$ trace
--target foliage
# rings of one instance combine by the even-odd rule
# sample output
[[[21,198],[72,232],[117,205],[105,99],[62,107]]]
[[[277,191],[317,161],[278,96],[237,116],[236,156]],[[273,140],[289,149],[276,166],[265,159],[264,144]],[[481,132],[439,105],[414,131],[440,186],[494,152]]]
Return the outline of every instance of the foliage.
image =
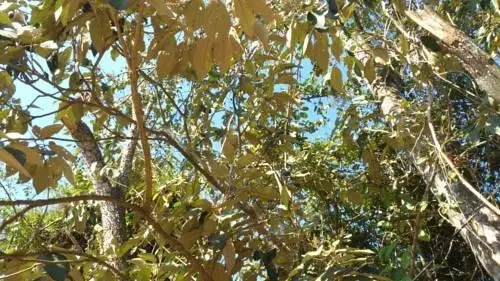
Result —
[[[225,280],[424,280],[489,280],[466,243],[446,221],[446,212],[456,209],[431,194],[428,181],[407,158],[416,148],[424,151],[418,163],[439,163],[439,158],[423,135],[433,123],[445,152],[463,176],[491,201],[498,201],[500,120],[495,101],[477,89],[457,57],[408,19],[404,9],[413,9],[423,1],[335,1],[339,14],[326,17],[324,1],[272,0],[192,1],[136,0],[46,0],[42,1],[7,1],[0,4],[0,159],[5,165],[5,194],[11,196],[28,184],[37,197],[64,198],[56,204],[48,199],[15,207],[12,198],[0,202],[4,236],[0,243],[0,277],[9,280]],[[496,56],[500,42],[497,1],[446,1],[436,1],[433,7],[471,37],[486,53]],[[115,203],[127,209],[125,223],[126,241],[103,248],[106,216],[100,207]],[[373,87],[379,81],[398,86],[401,105],[380,98]],[[130,160],[131,170],[125,173],[127,185],[121,186],[127,145],[140,147]],[[106,183],[125,194],[123,202],[114,190],[105,195],[98,188]],[[320,29],[310,19],[313,14],[327,24]],[[446,167],[450,182],[457,181],[457,175]],[[115,259],[124,258],[128,266],[122,269]],[[89,136],[83,134],[82,124],[90,125]],[[93,150],[83,143],[99,143]]]

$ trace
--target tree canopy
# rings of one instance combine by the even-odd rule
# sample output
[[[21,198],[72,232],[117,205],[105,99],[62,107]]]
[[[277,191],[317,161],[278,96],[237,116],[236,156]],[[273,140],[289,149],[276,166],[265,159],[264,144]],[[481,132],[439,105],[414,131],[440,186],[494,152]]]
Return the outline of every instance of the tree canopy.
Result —
[[[0,160],[2,164],[0,210],[0,280],[250,280],[384,280],[500,280],[500,212],[498,208],[500,173],[500,70],[498,64],[500,13],[498,0],[407,0],[45,0],[41,1],[7,0],[0,3]]]

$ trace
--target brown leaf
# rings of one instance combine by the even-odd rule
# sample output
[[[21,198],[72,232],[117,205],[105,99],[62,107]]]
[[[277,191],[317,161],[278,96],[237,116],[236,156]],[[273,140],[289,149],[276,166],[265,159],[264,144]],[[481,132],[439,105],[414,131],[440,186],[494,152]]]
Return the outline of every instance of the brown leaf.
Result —
[[[64,125],[60,124],[51,124],[53,125],[49,125],[41,129],[39,133],[39,137],[42,139],[45,139],[50,137],[57,133],[62,129]]]
[[[192,50],[191,63],[193,67],[196,74],[198,80],[202,80],[207,74],[211,67],[212,61],[211,56],[212,52],[211,50],[213,41],[209,38],[203,38],[198,41]]]
[[[219,0],[210,1],[206,10],[206,13],[204,26],[208,37],[214,37],[217,35],[217,39],[225,38],[229,32],[231,25],[231,21],[229,13],[228,13],[225,5]]]
[[[343,79],[341,71],[339,68],[334,66],[332,69],[330,81],[330,83],[333,89],[337,92],[342,92],[343,90]]]
[[[339,62],[340,60],[340,58],[344,50],[344,45],[342,40],[340,37],[334,36],[332,42],[332,48],[331,46],[332,53]]]
[[[225,262],[227,274],[228,272],[231,276],[232,269],[234,268],[236,256],[235,258],[235,250],[233,242],[231,239],[228,239],[225,246],[223,250],[223,254]]]
[[[89,30],[92,41],[95,47],[100,53],[104,52],[107,46],[106,41],[113,36],[108,17],[103,13],[98,13],[94,19],[90,24]]]
[[[9,166],[16,169],[17,170],[23,174],[28,177],[31,177],[30,173],[17,161],[17,159],[6,150],[4,149],[0,149],[0,161],[4,162],[5,163]]]
[[[374,62],[374,61],[371,57],[366,63],[364,69],[364,76],[370,83],[374,81],[376,77]]]
[[[253,10],[255,14],[260,16],[268,23],[274,20],[275,16],[273,10],[266,4],[264,0],[250,0],[248,3],[249,5]]]
[[[269,33],[266,26],[264,24],[260,23],[256,23],[255,26],[255,33],[264,47],[265,48],[267,49],[269,44]]]
[[[23,152],[26,158],[26,163],[37,166],[43,165],[43,160],[40,153],[37,149],[28,147],[25,143],[14,142],[16,143],[12,143],[8,146]]]

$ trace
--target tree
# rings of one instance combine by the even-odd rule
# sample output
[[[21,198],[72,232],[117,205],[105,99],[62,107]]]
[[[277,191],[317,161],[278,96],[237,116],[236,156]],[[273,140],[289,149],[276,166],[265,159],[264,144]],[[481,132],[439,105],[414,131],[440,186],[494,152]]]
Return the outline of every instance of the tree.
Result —
[[[434,280],[487,278],[500,279],[498,205],[499,155],[498,66],[494,58],[498,51],[498,7],[495,1],[443,1],[430,8],[417,1],[317,1],[212,0],[170,1],[154,0],[44,1],[40,3],[6,2],[0,5],[1,159],[5,166],[5,193],[9,196],[22,185],[32,185],[36,194],[48,194],[48,199],[1,199],[3,216],[0,271],[7,280],[87,280],[264,280]]]

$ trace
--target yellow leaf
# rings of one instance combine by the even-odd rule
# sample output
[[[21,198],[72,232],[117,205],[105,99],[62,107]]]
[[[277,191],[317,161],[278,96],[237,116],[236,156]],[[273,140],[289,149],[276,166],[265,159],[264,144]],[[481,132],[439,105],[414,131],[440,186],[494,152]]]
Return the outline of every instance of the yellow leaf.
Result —
[[[50,170],[46,164],[43,165],[36,168],[34,175],[33,173],[33,186],[34,186],[37,193],[38,194],[45,190],[50,184],[50,178],[49,180]]]
[[[265,25],[261,23],[256,23],[255,26],[255,33],[259,39],[262,44],[263,44],[264,48],[267,48],[269,43],[269,33]]]
[[[250,0],[248,3],[251,7],[256,15],[258,15],[262,17],[268,23],[274,20],[275,16],[273,10],[266,4],[264,0]]]
[[[206,13],[204,26],[208,37],[214,37],[216,34],[218,39],[227,37],[231,26],[231,21],[229,13],[228,13],[225,5],[219,0],[213,0],[209,2],[207,9],[207,13]]]
[[[373,55],[375,56],[376,62],[383,64],[388,64],[390,59],[388,51],[386,49],[379,47],[374,49],[373,50]]]
[[[213,280],[222,281],[230,281],[230,276],[224,271],[224,267],[219,263],[216,263],[212,268],[210,274]]]
[[[328,69],[329,57],[327,36],[324,35],[318,32],[315,32],[314,37],[315,35],[315,41],[314,46],[312,51],[312,55],[311,59],[313,59],[317,64],[320,68],[322,73],[326,72]]]
[[[45,139],[50,137],[57,133],[62,129],[64,125],[60,124],[53,124],[45,127],[40,130],[39,135],[41,139]]]
[[[204,78],[210,69],[212,62],[211,56],[212,50],[211,51],[212,45],[212,40],[208,38],[204,38],[197,41],[197,42],[192,51],[193,51],[191,61],[191,63],[195,71],[198,81]]]
[[[73,268],[69,273],[70,280],[77,281],[83,281],[85,280],[81,272],[77,268]]]
[[[63,165],[62,164],[63,173],[64,177],[68,180],[68,182],[74,186],[76,185],[76,184],[73,171],[71,167],[66,161],[62,161]]]
[[[103,13],[98,13],[94,19],[90,24],[90,35],[93,43],[98,52],[103,53],[107,46],[106,41],[113,36],[108,17]]]
[[[46,164],[49,170],[49,186],[55,187],[57,184],[58,180],[62,177],[63,171],[63,167],[65,163],[63,159],[60,157],[51,157],[53,158],[49,158],[46,162]]]
[[[343,79],[342,74],[340,69],[336,67],[333,67],[331,74],[330,83],[333,89],[338,93],[343,91]]]
[[[233,55],[233,51],[231,42],[229,37],[226,35],[224,38],[216,40],[213,44],[212,52],[213,51],[212,56],[215,64],[219,65],[220,71],[223,74],[227,72],[231,65],[231,60]]]
[[[61,146],[58,145],[51,141],[50,143],[49,141],[49,147],[51,151],[58,153],[56,154],[62,157],[66,160],[72,162],[76,161],[76,157],[69,153],[66,149]]]
[[[235,262],[235,250],[233,242],[231,239],[228,239],[225,246],[223,250],[223,254],[225,262],[226,268],[227,274],[228,272],[231,276],[232,269],[234,268]]]
[[[203,225],[203,234],[205,235],[209,235],[215,232],[217,228],[217,224],[215,220],[213,218],[209,218],[207,219],[206,219]]]
[[[77,12],[79,5],[79,1],[67,0],[65,0],[61,5],[62,11],[60,19],[63,25],[67,25],[67,24],[71,18],[77,14]]]
[[[287,187],[281,183],[281,182],[276,172],[274,170],[273,172],[274,176],[276,181],[279,188],[279,190],[281,201],[283,204],[284,205],[288,208],[291,198],[291,193]]]
[[[255,154],[251,153],[248,153],[238,158],[237,163],[238,166],[240,167],[244,167],[250,164],[258,161],[259,159]]]
[[[181,74],[186,72],[189,66],[190,59],[189,52],[190,51],[186,43],[187,42],[182,42],[181,44],[177,45],[177,54],[178,60],[175,66],[170,75],[174,75]]]
[[[239,24],[241,25],[242,29],[246,35],[247,36],[251,39],[255,38],[254,37],[254,27],[256,20],[254,14],[253,14],[251,9],[250,9],[246,0],[234,0],[233,2],[233,6],[234,12],[236,16],[239,20]],[[253,1],[255,0],[251,0],[251,2]]]
[[[12,143],[7,146],[21,151],[23,152],[26,158],[26,163],[37,166],[43,165],[43,160],[39,151],[36,149],[28,147],[25,143],[21,143],[17,142],[16,143]]]
[[[174,14],[171,9],[167,6],[166,1],[162,0],[149,0],[149,1],[153,7],[154,7],[157,12],[158,15],[167,15],[171,17],[174,17]]]
[[[181,237],[180,238],[180,242],[186,249],[190,249],[196,242],[201,236],[203,232],[203,229],[195,229],[193,230],[188,232],[182,233]]]
[[[222,152],[226,158],[231,159],[233,159],[235,155],[237,146],[238,144],[238,136],[229,132],[228,133],[223,143],[222,150]]]
[[[215,161],[210,161],[211,168],[211,172],[218,178],[223,178],[227,177],[228,171],[228,170],[224,165],[220,164]]]
[[[344,50],[344,45],[342,39],[336,36],[333,36],[332,45],[331,49],[333,54],[337,60],[338,61],[340,61],[340,58]]]
[[[258,187],[246,189],[249,194],[255,196],[262,199],[263,200],[268,201],[278,199],[280,198],[280,193],[273,188],[269,186],[265,186],[263,187]]]
[[[371,57],[366,63],[364,67],[364,75],[365,77],[370,83],[374,81],[376,76],[375,72],[375,68],[373,59]]]
[[[400,45],[401,46],[400,49],[402,54],[405,55],[408,53],[409,47],[408,42],[404,36],[405,35],[401,34],[399,35]]]
[[[346,6],[343,7],[341,11],[341,17],[343,22],[347,21],[352,15],[356,7],[357,6],[353,3],[351,3]]]
[[[405,0],[394,0],[396,1],[391,1],[393,6],[394,6],[399,13],[404,14],[405,8],[406,10],[406,5]]]
[[[10,167],[14,168],[20,172],[24,175],[28,177],[31,177],[30,173],[18,162],[16,158],[9,153],[9,152],[4,149],[0,149],[0,161],[4,162]]]
[[[177,50],[174,45],[173,47],[166,51],[160,51],[158,57],[156,68],[157,74],[159,78],[163,78],[169,76],[172,72],[177,63],[178,58],[177,54]]]
[[[233,28],[231,28],[229,33],[229,37],[231,45],[231,47],[233,55],[233,60],[236,61],[241,57],[244,52],[244,49],[242,45],[238,35],[235,29]]]
[[[202,0],[191,0],[184,10],[183,12],[187,25],[192,28],[191,29],[191,30],[195,30],[201,27],[203,20],[203,16],[204,6]]]

